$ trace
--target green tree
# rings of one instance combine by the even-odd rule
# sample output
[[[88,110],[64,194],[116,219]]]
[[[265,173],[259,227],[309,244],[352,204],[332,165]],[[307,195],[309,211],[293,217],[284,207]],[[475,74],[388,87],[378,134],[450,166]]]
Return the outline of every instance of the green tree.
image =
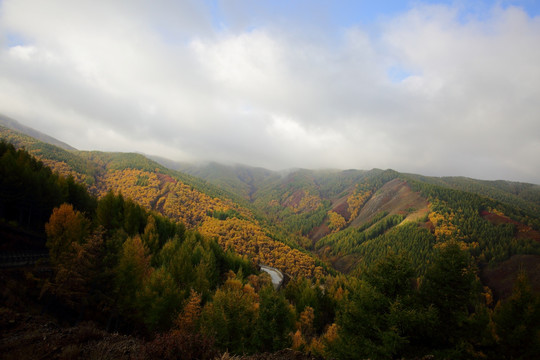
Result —
[[[330,352],[337,357],[346,359],[363,358],[384,359],[422,355],[422,350],[418,340],[420,334],[431,327],[434,322],[434,316],[433,311],[418,304],[417,297],[412,284],[414,273],[412,265],[403,255],[390,254],[365,273],[363,281],[353,285],[349,298],[345,300],[337,318],[339,338],[330,345]]]
[[[160,243],[158,231],[155,218],[150,214],[147,219],[146,225],[142,237],[143,242],[149,250],[151,254],[157,254],[160,248]],[[155,263],[152,265],[156,265]]]
[[[362,283],[359,288],[354,289],[350,299],[343,306],[337,317],[339,338],[334,344],[332,352],[336,357],[343,359],[371,358],[376,359],[387,359],[392,358],[399,348],[406,343],[406,339],[400,334],[389,326],[385,315],[388,310],[388,299],[374,288],[367,283]]]
[[[149,329],[153,331],[163,331],[168,329],[181,310],[182,302],[186,295],[184,290],[180,289],[169,272],[167,272],[165,268],[161,267],[152,272],[144,281],[143,286],[137,294],[137,304],[138,310],[142,315],[144,322]]]
[[[364,279],[385,296],[391,299],[395,299],[398,297],[403,297],[410,296],[413,291],[411,280],[415,274],[414,269],[410,261],[404,256],[391,253],[383,259],[376,262],[372,268],[364,274]]]
[[[518,275],[512,294],[509,298],[497,304],[493,317],[500,350],[497,355],[501,358],[520,359],[536,359],[540,353],[540,296],[532,290],[527,276],[525,272],[521,271]]]
[[[143,288],[146,279],[149,277],[153,270],[150,265],[150,256],[139,236],[126,239],[122,247],[122,251],[115,273],[116,292],[119,299],[119,304],[120,310],[126,318],[132,318],[137,317],[132,311],[137,308],[137,295]]]
[[[263,288],[259,293],[260,300],[259,313],[255,330],[255,338],[256,346],[259,351],[272,352],[288,347],[292,343],[289,334],[294,329],[294,314],[291,310],[291,307],[283,295],[275,291],[271,285]]]
[[[111,189],[104,197],[100,199],[98,203],[96,215],[97,219],[99,225],[103,226],[105,230],[110,234],[113,230],[121,228],[123,224],[124,208],[124,199],[120,193],[117,197]]]
[[[243,285],[241,281],[235,278],[229,278],[221,288],[216,291],[212,303],[207,304],[204,309],[202,315],[203,332],[216,339],[216,343],[221,349],[230,351],[237,354],[241,354],[253,351],[253,330],[255,326],[258,312],[258,297],[254,290],[249,284]]]
[[[480,293],[479,281],[476,276],[476,270],[469,252],[461,249],[458,243],[449,242],[437,253],[430,268],[426,272],[420,287],[420,294],[426,306],[433,306],[437,312],[437,328],[432,332],[430,341],[438,347],[445,348],[461,347],[463,342],[467,341],[466,335],[468,331],[467,327],[469,318],[479,301]]]

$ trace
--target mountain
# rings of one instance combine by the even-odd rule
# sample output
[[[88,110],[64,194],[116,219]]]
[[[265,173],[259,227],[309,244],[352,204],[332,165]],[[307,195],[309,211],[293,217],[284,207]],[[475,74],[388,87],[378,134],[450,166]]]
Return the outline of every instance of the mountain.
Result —
[[[0,126],[13,130],[14,130],[29,136],[46,143],[57,146],[65,150],[77,150],[69,145],[63,142],[43,133],[31,128],[21,124],[15,120],[4,115],[0,114]]]
[[[367,268],[391,250],[397,252],[407,251],[420,271],[424,271],[435,249],[451,239],[457,240],[477,258],[479,265],[493,267],[519,254],[540,254],[540,185],[503,181],[488,181],[451,177],[441,178],[399,173],[392,170],[309,170],[301,169],[279,172],[239,165],[231,166],[210,163],[184,168],[184,170],[230,192],[234,192],[249,201],[272,222],[278,224],[301,244],[341,271],[348,272]]]
[[[87,184],[92,193],[102,197],[110,190],[131,198],[147,208],[156,211],[208,236],[217,238],[222,246],[249,256],[255,261],[278,267],[291,274],[315,275],[322,273],[325,261],[341,272],[350,273],[365,270],[389,251],[409,253],[418,271],[424,271],[435,250],[450,240],[458,241],[474,255],[479,265],[493,267],[519,254],[540,255],[540,185],[501,181],[486,181],[453,177],[438,178],[379,169],[365,170],[318,170],[294,169],[275,171],[242,165],[225,165],[216,163],[196,164],[177,163],[157,157],[159,163],[140,154],[91,152],[63,149],[3,127],[1,137],[19,146],[23,146],[59,173],[73,176],[77,181]],[[161,164],[166,164],[182,171],[171,169]]]
[[[317,170],[295,169],[280,172],[240,165],[229,166],[213,163],[199,165],[175,164],[184,171],[173,170],[141,154],[67,150],[2,126],[0,135],[0,248],[4,267],[7,250],[39,250],[48,260],[26,268],[2,269],[0,283],[3,289],[1,327],[18,330],[1,336],[2,350],[11,358],[26,358],[29,350],[20,343],[34,330],[22,327],[30,308],[56,316],[65,323],[91,319],[101,327],[147,338],[137,351],[143,358],[216,358],[218,351],[239,354],[279,351],[288,347],[327,358],[533,358],[537,354],[540,325],[540,223],[537,185],[505,182],[486,182],[463,178],[433,178],[387,170]],[[59,349],[45,349],[50,356],[78,357],[98,335],[86,325],[84,338],[71,340]],[[287,280],[281,289],[275,290],[268,275],[257,270],[255,264],[266,264],[282,269]],[[21,261],[16,253],[10,266]],[[78,327],[64,333],[79,334]]]
[[[168,169],[140,154],[132,153],[107,153],[95,151],[86,151],[66,150],[7,128],[0,128],[0,137],[18,147],[23,147],[55,171],[65,176],[71,176],[77,181],[87,185],[91,193],[101,198],[111,191],[122,194],[125,198],[130,198],[147,209],[156,211],[176,221],[181,221],[189,229],[196,230],[208,237],[217,239],[224,249],[232,249],[239,253],[250,257],[254,263],[261,263],[279,268],[291,275],[313,276],[323,274],[323,269],[314,257],[278,231],[274,231],[249,208],[242,205],[242,201],[234,202],[235,196],[202,180],[187,174]]]

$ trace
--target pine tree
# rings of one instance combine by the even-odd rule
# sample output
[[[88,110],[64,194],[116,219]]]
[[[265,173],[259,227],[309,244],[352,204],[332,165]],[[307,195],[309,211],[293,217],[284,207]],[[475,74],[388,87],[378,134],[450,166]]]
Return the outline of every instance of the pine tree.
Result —
[[[294,315],[287,301],[283,295],[275,291],[271,285],[263,288],[259,293],[260,301],[258,318],[256,323],[255,334],[255,341],[257,349],[264,352],[274,352],[284,348],[290,346],[291,342],[289,334],[293,328],[294,322]]]
[[[540,296],[533,292],[527,276],[525,272],[521,271],[518,275],[512,294],[509,298],[497,304],[493,317],[500,350],[498,354],[501,358],[524,359],[536,359],[540,353]]]

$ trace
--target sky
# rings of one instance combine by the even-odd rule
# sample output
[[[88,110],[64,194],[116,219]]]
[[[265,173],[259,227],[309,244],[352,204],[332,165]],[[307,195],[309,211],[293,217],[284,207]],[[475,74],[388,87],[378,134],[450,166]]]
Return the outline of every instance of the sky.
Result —
[[[468,1],[208,0],[190,1],[0,0],[0,113],[83,150],[138,152],[165,157],[177,161],[216,161],[279,169],[292,168],[387,169],[436,176],[462,176],[492,180],[499,179],[540,183],[540,0],[494,1]]]

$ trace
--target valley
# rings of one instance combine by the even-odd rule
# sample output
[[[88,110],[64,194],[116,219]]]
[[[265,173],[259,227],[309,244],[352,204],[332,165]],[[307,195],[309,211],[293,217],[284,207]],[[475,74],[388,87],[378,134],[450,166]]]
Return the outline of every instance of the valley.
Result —
[[[409,358],[437,353],[446,356],[464,345],[463,354],[495,354],[504,337],[490,339],[462,336],[450,344],[437,337],[454,333],[426,335],[427,342],[415,335],[425,332],[424,322],[435,328],[449,322],[447,332],[464,333],[477,325],[486,338],[494,321],[502,330],[504,306],[520,296],[515,289],[521,285],[538,299],[540,288],[540,185],[461,178],[437,178],[386,170],[319,170],[295,169],[276,171],[242,165],[202,164],[183,164],[133,153],[111,153],[78,150],[43,135],[38,139],[13,121],[0,123],[0,137],[3,141],[1,203],[2,252],[29,249],[50,249],[51,278],[29,274],[37,307],[43,306],[38,287],[68,322],[75,317],[93,317],[102,325],[117,321],[121,332],[133,327],[142,335],[158,341],[147,346],[174,346],[166,340],[185,341],[183,351],[190,351],[189,342],[239,354],[275,351],[288,347],[317,356],[347,358],[354,352],[373,348]],[[381,328],[381,338],[370,338],[361,321]],[[67,246],[65,255],[53,257],[52,238]],[[439,302],[457,286],[464,291],[443,304]],[[270,340],[261,331],[271,323],[276,327]],[[385,336],[400,338],[400,345],[386,345]],[[14,300],[23,290],[17,287],[6,290]],[[60,240],[73,235],[72,224],[80,233],[78,240]],[[344,349],[342,344],[353,340],[364,344]],[[104,269],[93,268],[85,259],[95,259]],[[532,316],[540,315],[539,300],[534,304]],[[540,333],[537,325],[530,324],[534,337]],[[90,297],[83,307],[83,293]],[[288,280],[279,288],[284,273]],[[450,285],[453,275],[458,285]]]

